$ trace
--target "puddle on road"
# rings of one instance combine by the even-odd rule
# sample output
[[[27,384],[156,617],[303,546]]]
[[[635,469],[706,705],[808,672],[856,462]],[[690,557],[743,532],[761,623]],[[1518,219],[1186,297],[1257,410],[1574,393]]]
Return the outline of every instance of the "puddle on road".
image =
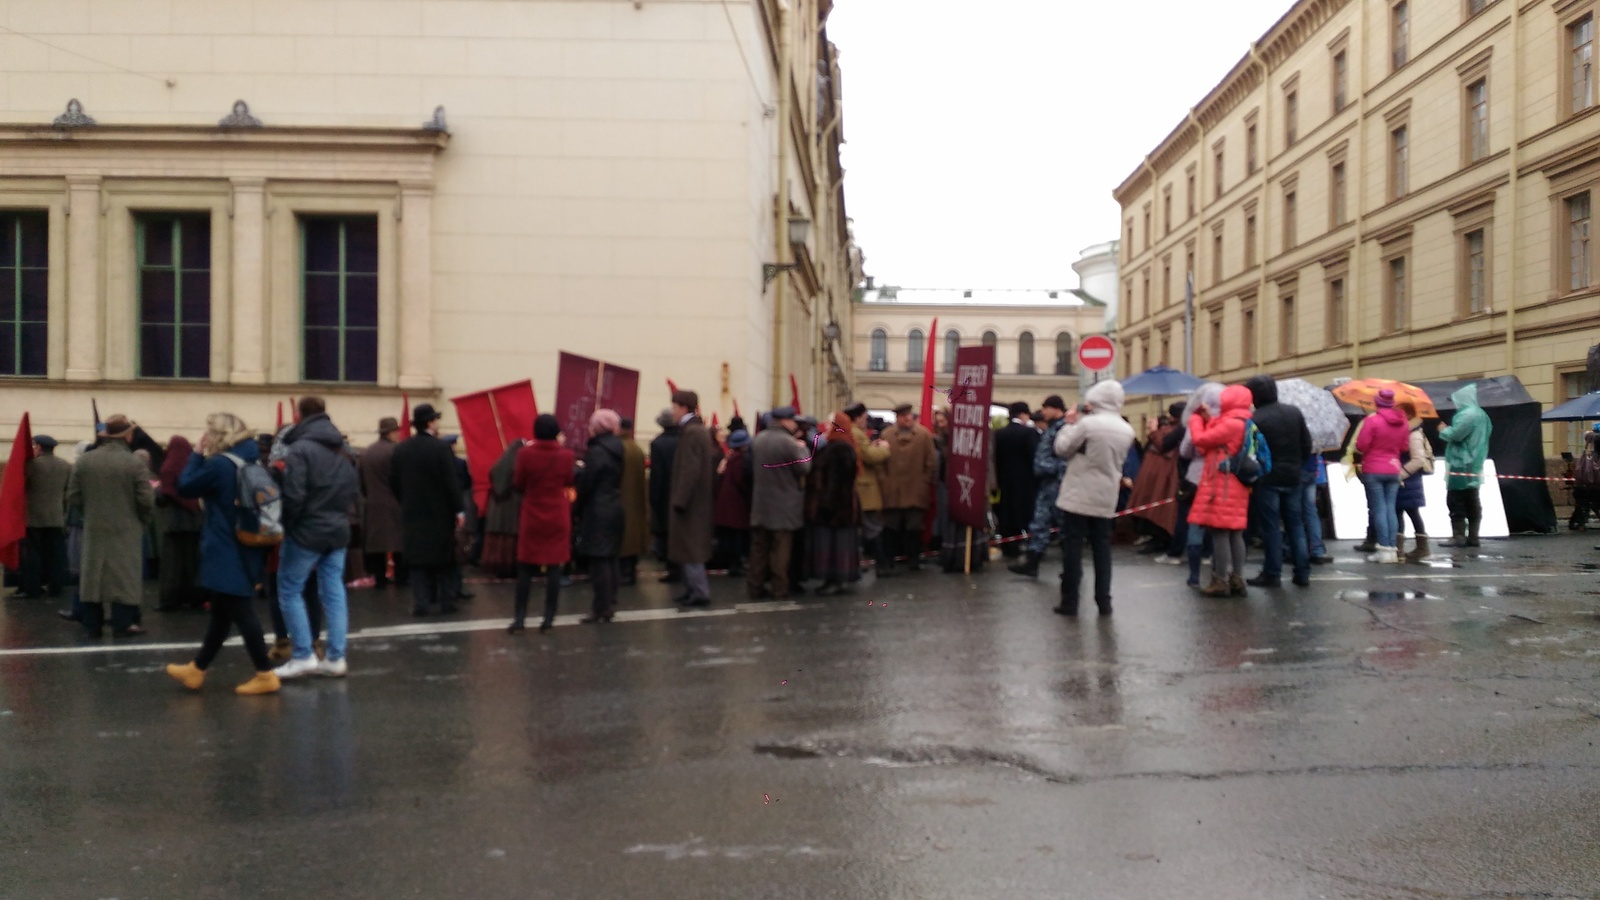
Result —
[[[1421,591],[1389,591],[1372,590],[1368,591],[1341,591],[1337,593],[1338,598],[1345,601],[1379,603],[1389,603],[1418,600],[1442,600],[1442,597]]]
[[[1484,597],[1527,597],[1542,596],[1542,592],[1516,585],[1459,585],[1460,592],[1469,596]]]

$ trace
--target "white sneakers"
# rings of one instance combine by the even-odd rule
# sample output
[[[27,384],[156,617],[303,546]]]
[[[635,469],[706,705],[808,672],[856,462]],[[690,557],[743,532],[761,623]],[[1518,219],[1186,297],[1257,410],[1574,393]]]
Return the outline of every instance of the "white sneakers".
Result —
[[[1370,563],[1399,563],[1397,548],[1395,547],[1380,546],[1377,547],[1377,552],[1366,557],[1366,561]]]
[[[273,670],[280,680],[293,680],[309,675],[319,675],[327,677],[344,677],[349,669],[345,659],[320,661],[315,655],[302,659],[293,659]]]

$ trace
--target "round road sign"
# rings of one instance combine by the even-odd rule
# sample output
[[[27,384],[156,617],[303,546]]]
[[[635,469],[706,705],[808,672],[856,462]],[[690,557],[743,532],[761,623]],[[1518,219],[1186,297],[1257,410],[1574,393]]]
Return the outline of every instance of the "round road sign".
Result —
[[[1084,368],[1091,371],[1100,371],[1110,368],[1114,362],[1115,352],[1115,345],[1111,340],[1102,335],[1093,335],[1083,339],[1078,349],[1078,358]]]

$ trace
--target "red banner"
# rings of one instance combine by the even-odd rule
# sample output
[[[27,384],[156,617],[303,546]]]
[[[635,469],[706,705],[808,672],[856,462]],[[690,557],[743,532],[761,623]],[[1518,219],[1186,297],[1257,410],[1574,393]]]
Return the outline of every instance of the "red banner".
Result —
[[[474,497],[480,511],[486,511],[489,489],[489,472],[511,442],[519,438],[531,439],[534,419],[539,414],[531,380],[516,383],[453,398],[474,486]]]
[[[21,543],[26,536],[27,518],[26,477],[26,464],[32,457],[32,438],[29,413],[24,413],[20,423],[0,485],[0,565],[15,572],[20,566]]]
[[[603,408],[612,409],[624,418],[635,418],[640,373],[634,370],[565,352],[560,352],[555,413],[566,436],[568,448],[581,455],[587,443],[589,419],[594,412]]]
[[[950,393],[951,436],[947,466],[947,491],[952,521],[981,530],[987,526],[988,500],[988,464],[991,442],[989,415],[992,395],[992,376],[995,364],[995,348],[986,346],[959,347],[956,358],[955,382]]]

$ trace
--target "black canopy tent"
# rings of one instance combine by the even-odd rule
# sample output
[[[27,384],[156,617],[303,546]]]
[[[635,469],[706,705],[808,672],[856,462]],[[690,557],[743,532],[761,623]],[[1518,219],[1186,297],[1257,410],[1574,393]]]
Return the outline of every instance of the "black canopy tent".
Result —
[[[1499,476],[1520,476],[1541,479],[1545,478],[1545,462],[1543,454],[1542,407],[1513,375],[1492,378],[1423,382],[1411,382],[1426,393],[1439,413],[1441,422],[1448,425],[1457,410],[1449,396],[1467,384],[1477,383],[1478,403],[1488,415],[1493,426],[1488,453]],[[1557,527],[1557,518],[1547,482],[1502,479],[1498,482],[1510,533],[1554,533]],[[1425,423],[1425,429],[1442,464],[1444,449],[1433,423]],[[1354,424],[1366,414],[1359,407],[1340,403]]]
[[[1493,426],[1488,452],[1498,475],[1542,479],[1546,476],[1543,448],[1542,405],[1531,396],[1515,375],[1483,379],[1419,382],[1414,384],[1427,393],[1446,424],[1452,419],[1456,409],[1449,396],[1469,383],[1477,383],[1479,404],[1488,415]],[[1557,517],[1547,481],[1539,480],[1505,480],[1498,481],[1511,533],[1554,533],[1557,528]]]

